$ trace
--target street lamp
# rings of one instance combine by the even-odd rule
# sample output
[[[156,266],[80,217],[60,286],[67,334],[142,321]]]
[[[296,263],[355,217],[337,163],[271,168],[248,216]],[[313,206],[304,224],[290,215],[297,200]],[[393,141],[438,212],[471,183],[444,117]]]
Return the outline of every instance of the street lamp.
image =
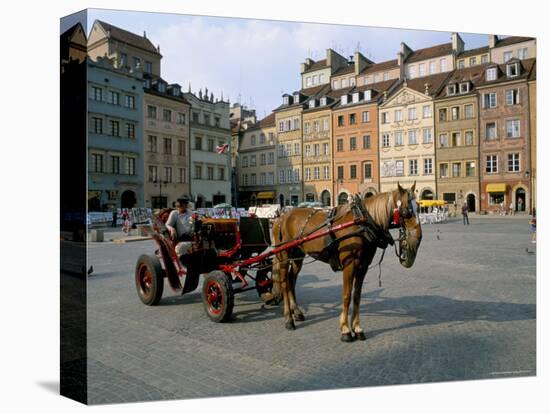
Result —
[[[160,179],[156,179],[152,181],[155,185],[155,187],[158,183],[159,187],[159,204],[160,204],[159,208],[164,208],[162,200],[162,188],[163,184],[165,187],[168,183],[168,181],[158,180]]]

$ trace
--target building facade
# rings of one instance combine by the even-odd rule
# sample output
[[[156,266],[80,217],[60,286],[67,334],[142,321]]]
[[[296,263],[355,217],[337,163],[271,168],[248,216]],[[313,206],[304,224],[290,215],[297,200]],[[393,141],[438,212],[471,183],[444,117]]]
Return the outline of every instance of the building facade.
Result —
[[[191,179],[190,191],[196,208],[209,207],[222,203],[231,203],[231,132],[229,118],[229,103],[221,100],[215,100],[212,94],[208,95],[208,89],[206,89],[204,96],[201,89],[198,95],[189,92],[184,94],[184,98],[191,104],[190,134],[191,155],[190,168]]]
[[[481,210],[495,212],[510,208],[517,212],[525,212],[531,205],[531,164],[529,98],[528,78],[535,64],[535,59],[520,60],[513,58],[504,64],[489,64],[485,69],[482,80],[478,86],[480,102],[480,158],[483,165],[481,175]]]
[[[240,150],[239,145],[247,128],[253,125],[257,122],[255,110],[247,108],[239,103],[234,103],[230,109],[231,143],[231,204],[234,206],[240,206],[239,191],[240,182],[239,180],[240,172],[239,174],[240,165],[239,152]]]
[[[113,60],[100,57],[95,61],[88,59],[88,197],[89,211],[100,211],[121,208],[144,207],[143,106],[143,79],[141,70],[117,68]]]
[[[275,115],[272,113],[255,124],[249,127],[244,132],[239,147],[239,174],[238,178],[239,188],[239,207],[247,207],[266,204],[273,204],[277,203],[276,187],[276,176],[277,172],[276,155],[276,138]]]
[[[436,179],[437,187],[437,199],[443,200],[459,209],[466,201],[470,212],[478,212],[480,208],[480,195],[479,180],[480,176],[479,151],[479,111],[476,85],[483,76],[485,65],[478,65],[467,68],[456,70],[446,82],[435,101],[435,113],[436,149],[437,171]]]
[[[434,117],[434,98],[440,90],[450,73],[442,73],[434,75],[404,81],[383,99],[379,107],[380,187],[380,191],[384,192],[396,189],[398,183],[409,188],[416,181],[417,198],[422,199],[434,199],[436,192],[434,130],[435,126]]]
[[[511,36],[504,38],[500,38],[495,35],[489,35],[490,62],[500,64],[507,63],[510,59],[514,58],[522,60],[536,58],[536,39],[529,37]]]
[[[176,84],[168,84],[160,78],[148,80],[144,92],[144,138],[145,172],[146,176],[145,187],[145,206],[155,209],[169,207],[173,207],[177,198],[189,195],[190,191],[189,169],[190,159],[190,126],[190,105],[183,97],[180,86]]]

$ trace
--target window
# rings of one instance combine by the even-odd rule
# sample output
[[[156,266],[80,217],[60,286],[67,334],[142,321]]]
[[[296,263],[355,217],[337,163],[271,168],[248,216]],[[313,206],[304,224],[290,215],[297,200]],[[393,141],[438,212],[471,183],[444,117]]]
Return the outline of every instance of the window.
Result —
[[[199,113],[197,112],[193,112],[192,116],[193,118],[193,122],[198,123],[199,123]]]
[[[220,128],[220,121],[221,123],[220,117],[216,116],[214,118],[214,126],[218,128]]]
[[[488,55],[482,55],[481,58],[481,64],[485,64],[488,63]]]
[[[178,168],[178,182],[181,183],[185,183],[186,181],[186,169],[184,168]]]
[[[323,129],[324,131],[328,131],[329,129],[329,120],[330,119],[327,118],[323,119],[322,126],[323,124]]]
[[[439,121],[447,121],[447,110],[446,108],[443,108],[439,109]]]
[[[388,133],[384,133],[382,136],[382,147],[386,148],[390,146],[390,138]]]
[[[209,180],[213,180],[214,178],[214,168],[209,166],[207,168],[207,179]],[[250,181],[254,181],[252,184],[255,184],[255,180],[256,179]],[[255,174],[252,174],[252,176],[255,176]]]
[[[110,135],[113,136],[117,137],[120,135],[119,128],[119,121],[110,120],[109,122],[110,124]]]
[[[511,90],[507,90],[506,93],[506,105],[515,105],[519,104],[519,89],[513,89]]]
[[[299,182],[300,180],[300,171],[297,167],[295,170],[294,168],[294,182]],[[290,172],[292,172],[291,170]]]
[[[283,96],[283,103],[284,105],[288,105],[289,103],[289,97],[290,96],[287,95]]]
[[[149,166],[148,168],[149,182],[152,182],[157,181],[157,166]]]
[[[309,122],[306,122],[304,125],[304,132],[305,134],[309,134],[311,131],[310,125],[311,126]]]
[[[458,69],[463,69],[465,66],[465,61],[462,59],[458,61],[458,66],[457,64]]]
[[[308,104],[309,106],[309,108],[314,108],[315,106],[315,99],[311,99]]]
[[[214,140],[215,139],[207,139],[207,151],[210,152],[214,152],[215,150],[214,145],[215,147]]]
[[[138,57],[133,57],[133,66],[134,68],[138,68],[140,65],[140,58]]]
[[[343,147],[343,139],[337,139],[337,152],[342,152],[344,150]]]
[[[401,110],[398,110],[394,111],[394,116],[395,122],[403,121],[402,120],[402,112]]]
[[[243,185],[246,186],[248,185],[248,174],[244,174],[243,177]]]
[[[326,179],[330,179],[329,167],[328,166],[324,166],[323,169],[323,178]]]
[[[204,120],[204,124],[209,126],[211,125],[211,121],[210,114],[204,114],[203,118]]]
[[[430,74],[432,74],[436,73],[436,62],[434,61],[430,61],[429,66],[429,70]]]
[[[408,69],[409,75],[409,79],[412,79],[416,77],[416,67],[414,66],[409,66],[409,71]]]
[[[290,143],[289,143],[285,145],[285,154],[288,158],[288,156],[292,156],[292,147]]]
[[[319,83],[321,83],[321,84],[325,82],[325,76],[322,72],[320,75],[319,73]]]
[[[251,135],[251,145],[254,146],[256,145],[256,137],[255,135]]]
[[[120,96],[118,92],[110,91],[109,92],[108,99],[108,103],[115,105],[119,105],[120,103]]]
[[[395,134],[395,146],[402,146],[403,144],[403,132],[401,131],[396,131]]]
[[[309,158],[311,155],[311,147],[308,143],[306,146],[305,144],[305,156]]]
[[[352,102],[354,103],[358,103],[359,101],[359,94],[360,93],[356,92],[352,94]]]
[[[465,173],[466,177],[475,177],[476,175],[476,165],[475,161],[466,161],[465,166]]]
[[[432,113],[431,106],[429,105],[424,105],[423,108],[423,118],[430,118],[432,117]]]
[[[273,185],[274,183],[274,174],[273,172],[269,172],[267,178],[267,184],[269,185]]]
[[[363,111],[362,114],[362,122],[365,123],[370,122],[370,116],[369,111]]]
[[[148,149],[149,151],[154,153],[158,152],[157,140],[157,136],[149,135],[148,138]]]
[[[447,68],[447,60],[445,58],[441,58],[443,59],[440,59],[440,72],[445,72]]]
[[[486,72],[486,79],[487,81],[491,81],[496,80],[497,76],[497,68],[488,68]]]
[[[136,173],[136,159],[131,157],[127,157],[129,158],[126,158],[126,174],[129,175],[135,175]]]
[[[319,121],[315,120],[313,124],[313,129],[315,133],[319,132]]]
[[[411,120],[416,120],[416,108],[413,107],[408,109],[408,119]]]
[[[509,138],[516,138],[520,137],[520,121],[521,120],[518,119],[514,120],[507,120],[506,123],[506,137]]]
[[[466,119],[470,119],[474,117],[474,113],[473,104],[468,104],[464,106],[464,118]]]
[[[170,183],[172,182],[172,168],[170,167],[164,167],[164,181]]]
[[[200,137],[195,137],[195,150],[202,150],[202,138]]]
[[[326,106],[327,104],[327,99],[326,97],[322,97],[320,100],[320,105],[322,106]]]
[[[158,91],[164,93],[166,92],[166,83],[162,82],[159,82],[158,85]]]
[[[93,132],[96,134],[102,134],[103,132],[103,120],[102,118],[94,117],[92,119],[93,128]]]
[[[520,154],[518,153],[511,153],[509,154],[508,155],[508,172],[519,172],[520,170]]]
[[[350,165],[350,179],[356,179],[357,177],[357,166],[355,165]]]
[[[448,164],[444,163],[445,164],[440,164],[439,171],[440,169],[440,178],[448,178]]]
[[[409,145],[415,145],[418,143],[417,140],[417,135],[416,130],[410,130],[408,131]]]
[[[357,137],[350,137],[350,150],[352,151],[357,149],[356,138]]]
[[[185,125],[186,123],[186,114],[184,113],[178,112],[177,119],[177,123],[181,125]]]
[[[507,65],[507,76],[510,77],[515,77],[519,75],[519,68],[517,63],[515,63]]]
[[[284,184],[285,182],[285,175],[284,170],[279,170],[279,182],[280,184]]]
[[[453,177],[460,177],[461,175],[461,164],[460,162],[456,163],[456,162],[452,164],[452,171]]]
[[[346,105],[348,102],[348,96],[346,95],[342,95],[340,101],[341,101],[341,105]]]
[[[265,145],[266,139],[266,137],[264,133],[260,133],[259,140],[259,144],[261,145]]]
[[[152,62],[146,61],[145,60],[144,68],[144,72],[148,73],[152,73]]]
[[[498,205],[503,204],[505,195],[503,192],[495,193],[491,192],[490,194],[489,192],[489,205]]]
[[[371,136],[369,135],[364,135],[363,138],[363,149],[370,149],[371,147]]]
[[[459,87],[460,91],[461,94],[468,93],[470,88],[470,84],[467,82],[462,82],[464,83],[460,83]]]
[[[471,66],[475,66],[477,63],[477,57],[473,56],[475,57],[471,57],[469,61],[469,65]]]
[[[350,87],[353,86],[355,86],[356,82],[355,78],[351,77],[350,79],[349,77],[349,83]]]
[[[198,165],[196,165],[195,168],[195,179],[202,179],[202,166]],[[247,181],[246,179],[245,181]],[[246,175],[245,176],[246,178]]]
[[[135,125],[132,123],[128,123],[126,124],[127,128],[127,137],[131,139],[134,139],[135,137]]]
[[[329,144],[327,143],[323,143],[323,155],[329,155]]]
[[[342,166],[338,166],[337,169],[337,175],[339,180],[343,180],[344,178],[344,167]]]
[[[421,63],[420,65],[419,63],[419,76],[422,77],[426,75],[426,67],[425,63]]]
[[[126,95],[125,98],[125,105],[126,107],[131,109],[135,109],[135,97],[130,95]]]
[[[92,154],[92,160],[91,171],[99,173],[103,172],[103,155],[101,154]]]
[[[404,174],[404,161],[402,160],[397,160],[395,164],[396,166],[396,175],[399,176],[403,176]]]
[[[247,156],[243,156],[241,160],[241,166],[244,168],[248,167],[248,158]]]
[[[455,95],[456,93],[456,85],[454,84],[447,86],[447,95]]]
[[[293,121],[293,126],[294,128],[292,129],[296,130],[300,129],[300,120],[299,118],[295,118]]]
[[[339,80],[333,80],[332,84],[332,88],[335,89],[339,89]]]
[[[454,147],[461,146],[461,133],[459,132],[453,132],[451,135],[452,146]]]
[[[273,152],[269,152],[268,155],[268,164],[270,165],[274,164],[274,154]]]
[[[172,115],[172,111],[168,109],[163,109],[163,120],[167,122],[171,122]]]
[[[432,132],[431,128],[424,128],[423,131],[423,142],[424,144],[431,143],[433,142],[432,137]]]
[[[365,163],[364,166],[364,179],[367,180],[372,179],[372,172],[373,174],[372,167],[372,163]]]
[[[314,167],[314,178],[315,180],[319,180],[320,178],[320,167]]]
[[[381,115],[381,122],[382,124],[386,124],[389,123],[389,113],[387,112],[383,112]]]
[[[319,156],[319,148],[320,150],[319,144],[314,144],[314,155],[315,157]]]
[[[172,152],[172,139],[170,138],[165,137],[164,139],[163,137],[163,150],[165,154],[171,154]]]
[[[255,167],[256,165],[256,155],[251,155],[250,158],[250,165],[251,167]]]
[[[346,88],[347,86],[347,78],[346,80],[345,78],[341,80],[341,86],[342,88]]]
[[[311,169],[309,168],[305,168],[305,179],[306,181],[310,181],[311,179]]]
[[[147,108],[147,117],[152,119],[156,119],[157,115],[157,107],[152,105],[148,105]]]
[[[511,59],[512,59],[513,55],[513,52],[511,51],[505,51],[503,54],[503,59],[504,63],[505,63]]]
[[[518,59],[527,59],[528,57],[528,48],[520,48],[522,49],[518,49]]]
[[[425,159],[424,160],[424,175],[428,175],[433,173],[433,161],[431,158],[427,158]]]
[[[409,175],[418,175],[418,162],[416,159],[413,159],[409,160]]]
[[[251,177],[250,184],[252,185],[256,185],[257,183],[256,177],[256,173],[252,173],[250,179]]]
[[[265,185],[266,183],[266,174],[264,173],[260,173],[260,185]]]
[[[465,134],[465,145],[468,146],[474,145],[474,138],[473,131],[466,131]]]
[[[498,160],[497,155],[489,155],[487,156],[486,157],[486,173],[497,173],[498,171]]]
[[[127,66],[128,62],[128,57],[126,53],[120,53],[120,65],[124,67],[125,66]]]
[[[264,153],[263,152],[260,156],[260,165],[266,165],[266,154]]]
[[[496,122],[488,122],[490,123],[486,123],[485,130],[485,138],[488,140],[493,140],[497,138],[497,133]]]
[[[102,101],[102,89],[98,87],[92,87],[92,99],[96,101]]]
[[[384,72],[383,75],[383,80],[385,81],[389,80],[389,72]]]
[[[448,147],[449,145],[448,139],[448,135],[446,133],[444,134],[440,134],[439,139],[439,143],[441,148]]]
[[[496,108],[497,104],[497,98],[496,93],[485,93],[483,96],[483,107],[486,108]]]
[[[300,153],[300,144],[298,143],[294,143],[294,155],[299,155]]]
[[[312,85],[312,81],[310,76],[309,76],[307,77],[306,78],[306,87],[310,87]]]

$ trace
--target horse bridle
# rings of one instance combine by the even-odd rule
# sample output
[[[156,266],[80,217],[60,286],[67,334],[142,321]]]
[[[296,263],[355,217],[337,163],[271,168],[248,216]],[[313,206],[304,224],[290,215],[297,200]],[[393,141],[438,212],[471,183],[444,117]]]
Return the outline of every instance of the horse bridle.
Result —
[[[402,243],[406,238],[406,230],[405,221],[416,216],[417,222],[419,221],[418,216],[418,207],[415,196],[409,191],[407,191],[408,197],[407,208],[401,206],[400,200],[398,200],[399,218],[399,237],[393,241],[398,242],[394,244],[396,256],[401,259],[402,247]],[[397,246],[399,244],[399,252]]]

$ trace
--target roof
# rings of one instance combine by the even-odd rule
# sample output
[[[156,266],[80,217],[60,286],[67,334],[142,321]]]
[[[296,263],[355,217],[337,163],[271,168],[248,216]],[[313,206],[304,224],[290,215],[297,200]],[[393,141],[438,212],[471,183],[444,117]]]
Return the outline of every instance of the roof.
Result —
[[[393,59],[393,60],[386,61],[384,62],[376,63],[365,68],[360,74],[366,74],[381,71],[398,67],[398,63],[397,59]]]
[[[297,92],[304,96],[308,98],[312,96],[316,95],[323,91],[326,88],[328,91],[330,88],[330,84],[324,84],[318,85],[313,87],[301,89]],[[293,103],[289,105],[280,105],[272,111],[284,110],[297,107],[305,104],[306,100],[303,100],[299,103]],[[284,97],[287,94],[283,94]]]
[[[327,63],[326,59],[322,59],[313,63],[310,67],[306,69],[303,73],[311,72],[317,70],[322,69],[327,67]]]
[[[536,79],[536,59],[534,63],[533,63],[531,71],[529,75],[529,81],[537,80]]]
[[[423,94],[426,92],[426,83],[428,86],[428,94],[432,96],[436,95],[449,77],[452,72],[446,72],[432,75],[418,78],[409,79],[403,82],[403,86],[410,88]],[[395,91],[399,90],[401,88],[396,88]]]
[[[449,84],[465,82],[471,82],[475,86],[481,82],[484,78],[485,70],[489,65],[488,64],[485,64],[454,70],[450,75],[444,84]],[[446,93],[445,88],[441,88],[438,94],[438,98],[447,97]]]
[[[378,82],[360,86],[355,89],[358,91],[373,90],[379,93],[381,93],[390,89],[392,85],[396,83],[399,80],[396,78],[392,79],[391,79],[384,81]]]
[[[452,47],[452,43],[447,43],[438,45],[413,51],[406,59],[405,63],[411,63],[442,56],[452,54],[453,50]]]
[[[484,75],[480,80],[477,86],[490,86],[490,85],[502,83],[510,81],[524,80],[531,79],[531,73],[533,68],[536,64],[536,58],[529,58],[531,59],[517,60],[516,62],[520,63],[522,67],[522,73],[518,76],[511,78],[511,79],[506,76],[506,67],[510,62],[503,64],[497,64],[499,65],[491,64],[488,65],[484,68],[491,67],[498,67],[497,79],[492,81],[487,81]]]
[[[275,125],[275,113],[272,112],[272,113],[265,117],[248,128],[247,130],[257,129],[261,128],[274,127]]]
[[[484,46],[482,47],[476,48],[464,51],[458,55],[458,58],[466,58],[472,56],[489,52],[489,46]]]
[[[355,68],[356,67],[352,64],[340,68],[331,75],[334,76],[338,76],[348,74],[354,72]]]
[[[160,55],[157,49],[151,42],[147,37],[138,35],[123,29],[117,27],[105,22],[98,20],[95,21],[108,33],[110,32],[110,37],[112,38],[148,51],[152,53]]]
[[[533,40],[535,40],[535,38],[531,37],[511,36],[505,38],[497,40],[495,47],[502,47],[522,42]]]

